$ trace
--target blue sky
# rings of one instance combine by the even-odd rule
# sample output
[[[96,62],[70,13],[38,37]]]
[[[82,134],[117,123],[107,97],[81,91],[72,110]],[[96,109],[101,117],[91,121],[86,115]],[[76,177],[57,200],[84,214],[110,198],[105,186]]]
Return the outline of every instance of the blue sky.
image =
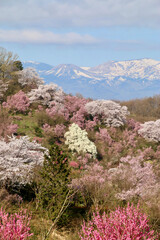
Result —
[[[160,61],[160,0],[79,0],[0,0],[0,46],[5,47],[8,51],[12,51],[19,55],[20,60],[25,61],[29,60],[43,62],[54,65],[65,63],[72,63],[81,66],[94,66],[112,60],[125,60],[145,58],[152,58]]]

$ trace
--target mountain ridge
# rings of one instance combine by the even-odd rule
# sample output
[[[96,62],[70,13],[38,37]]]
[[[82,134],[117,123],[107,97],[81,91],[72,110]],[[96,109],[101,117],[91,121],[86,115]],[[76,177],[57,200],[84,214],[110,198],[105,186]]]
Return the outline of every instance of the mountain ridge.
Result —
[[[128,99],[151,96],[155,94],[159,94],[160,84],[160,61],[152,59],[146,58],[141,59],[122,61],[109,61],[94,67],[80,67],[73,64],[61,64],[54,66],[48,64],[29,61],[23,63],[24,68],[29,67],[34,67],[37,71],[41,77],[43,77],[46,83],[53,82],[57,84],[63,88],[66,93],[80,93],[86,97],[110,99],[121,100],[128,100]]]

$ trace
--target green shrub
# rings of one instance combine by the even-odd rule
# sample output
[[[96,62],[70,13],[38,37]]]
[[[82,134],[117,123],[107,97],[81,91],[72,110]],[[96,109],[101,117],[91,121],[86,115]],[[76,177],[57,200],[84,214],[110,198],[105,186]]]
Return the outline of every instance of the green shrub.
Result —
[[[37,126],[35,128],[34,126],[36,136],[41,138],[42,136],[43,138],[42,129]]]

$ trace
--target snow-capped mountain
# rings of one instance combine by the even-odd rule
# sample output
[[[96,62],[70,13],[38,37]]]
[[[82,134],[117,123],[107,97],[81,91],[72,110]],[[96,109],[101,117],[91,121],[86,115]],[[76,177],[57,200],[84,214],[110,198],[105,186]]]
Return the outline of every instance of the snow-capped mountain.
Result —
[[[44,78],[45,82],[54,82],[63,88],[65,92],[74,94],[76,93],[80,93],[86,97],[123,100],[148,96],[155,94],[160,94],[160,62],[152,59],[139,59],[141,60],[119,61],[120,62],[112,61],[108,62],[95,67],[79,67],[75,65],[71,64],[61,64],[57,66],[53,66],[46,64],[42,63],[32,62],[33,61],[23,63],[24,68],[29,67],[34,67],[40,75],[40,76]]]
[[[108,79],[112,80],[116,77],[121,77],[122,80],[123,76],[126,77],[138,79],[143,79],[152,80],[159,79],[160,71],[160,62],[152,59],[140,59],[142,60],[137,60],[123,61],[115,62],[113,61],[102,64],[96,67],[90,68],[90,71],[101,75]]]

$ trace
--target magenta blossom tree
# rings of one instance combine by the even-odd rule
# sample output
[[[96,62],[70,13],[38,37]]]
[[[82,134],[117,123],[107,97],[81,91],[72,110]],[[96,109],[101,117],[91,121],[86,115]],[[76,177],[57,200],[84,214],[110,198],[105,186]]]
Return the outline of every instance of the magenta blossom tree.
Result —
[[[0,225],[0,239],[9,240],[26,240],[30,238],[33,234],[34,233],[30,233],[30,228],[29,226],[31,218],[32,217],[28,216],[25,210],[18,213],[12,214],[10,215],[7,213],[1,208],[0,213],[0,220],[1,218]]]
[[[150,229],[148,222],[147,216],[143,213],[140,210],[139,206],[138,205],[136,209],[132,204],[130,207],[129,203],[126,208],[117,208],[115,211],[111,212],[110,217],[109,215],[108,217],[106,213],[103,213],[102,217],[99,213],[100,212],[94,213],[93,212],[93,216],[92,220],[87,223],[84,222],[82,226],[82,230],[80,234],[80,239],[83,240],[145,240],[158,240],[158,236],[154,233],[154,231]]]

